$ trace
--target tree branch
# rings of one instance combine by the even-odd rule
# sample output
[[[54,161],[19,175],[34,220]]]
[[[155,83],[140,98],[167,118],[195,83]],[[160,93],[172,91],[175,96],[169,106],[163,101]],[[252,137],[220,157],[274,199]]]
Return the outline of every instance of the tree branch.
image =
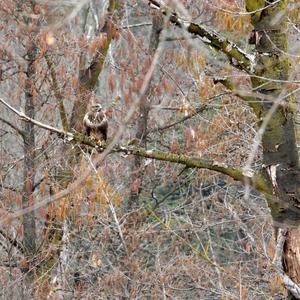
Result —
[[[29,117],[23,112],[17,110],[5,101],[4,99],[0,98],[0,102],[16,114],[23,120],[29,122],[30,122],[37,126],[52,132],[58,133],[57,134],[72,138],[73,138],[74,135],[72,133],[68,132],[66,132],[63,130],[58,129],[49,125],[47,125]]]
[[[158,150],[148,150],[135,146],[117,146],[110,152],[121,152],[127,155],[131,154],[136,156],[181,164],[189,168],[205,169],[215,171],[227,175],[237,181],[249,184],[257,190],[266,194],[272,194],[272,189],[271,192],[267,182],[266,182],[262,172],[257,172],[256,174],[246,173],[240,168],[230,166],[214,161],[204,159],[197,157],[191,157],[186,155],[160,151]],[[82,133],[70,133],[42,123],[27,116],[24,113],[17,110],[7,103],[7,102],[0,98],[0,102],[22,118],[24,120],[49,131],[57,133],[60,137],[67,138],[68,141],[78,144],[82,144],[90,146],[101,152],[106,149],[106,145],[100,141],[96,141]]]
[[[143,157],[158,160],[182,164],[189,168],[205,169],[218,172],[227,175],[233,179],[240,182],[249,184],[256,189],[261,192],[269,194],[270,190],[267,183],[264,179],[264,177],[259,171],[255,174],[246,174],[242,169],[231,166],[226,165],[218,162],[204,159],[197,157],[191,157],[186,155],[160,151],[158,150],[148,150],[134,146],[128,147],[119,147],[118,151]]]
[[[208,109],[208,106],[204,105],[200,107],[195,109],[195,111],[188,115],[178,120],[164,126],[155,128],[147,132],[147,136],[150,133],[157,132],[157,131],[161,132],[179,124],[186,121],[187,120]]]
[[[229,40],[223,37],[218,33],[202,25],[197,24],[183,19],[184,18],[179,17],[177,13],[173,11],[173,12],[159,0],[147,0],[150,6],[161,11],[165,15],[169,16],[170,22],[177,26],[186,30],[190,33],[200,37],[203,42],[211,47],[215,48],[216,50],[221,51],[228,57],[230,62],[233,66],[246,72],[252,75],[254,68],[254,56],[246,53],[235,44]]]
[[[17,240],[12,238],[6,233],[2,230],[0,228],[0,235],[2,235],[8,242],[22,253],[24,253],[24,251],[23,247]]]
[[[219,83],[220,83],[224,86],[229,90],[235,95],[246,102],[248,106],[252,108],[256,115],[256,116],[260,116],[261,108],[262,110],[262,105],[258,100],[258,98],[253,95],[249,92],[243,91],[231,80],[230,79],[225,77],[226,78],[214,78],[214,84]]]
[[[103,44],[99,43],[99,47],[88,68],[80,71],[80,83],[83,89],[90,91],[92,90],[97,82],[100,73],[101,73],[106,57],[109,47],[114,37],[115,29],[112,21],[112,17],[113,13],[116,8],[116,0],[110,0],[105,23],[100,33],[103,38]]]
[[[11,127],[13,129],[19,134],[20,134],[23,139],[24,139],[24,132],[16,126],[10,122],[6,120],[1,117],[0,116],[0,121]]]
[[[160,127],[157,127],[147,131],[147,135],[154,132],[161,132],[168,129],[173,127],[190,119],[194,117],[204,111],[209,109],[210,108],[209,104],[215,99],[224,95],[228,95],[233,93],[231,92],[224,92],[219,94],[218,94],[204,100],[206,103],[198,107],[191,109],[191,111],[188,115],[181,118],[180,119],[169,124],[164,125]],[[156,108],[168,110],[180,111],[180,108],[167,107],[153,106],[152,105],[151,109],[155,109]]]

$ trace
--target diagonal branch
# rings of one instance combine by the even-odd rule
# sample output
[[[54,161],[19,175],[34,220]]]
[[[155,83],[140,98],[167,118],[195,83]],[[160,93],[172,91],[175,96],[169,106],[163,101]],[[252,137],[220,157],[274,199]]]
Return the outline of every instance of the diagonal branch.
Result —
[[[24,249],[22,245],[23,244],[21,244],[15,239],[11,237],[6,233],[2,230],[0,228],[0,235],[5,239],[13,246],[17,249],[22,253],[24,253]]]
[[[264,176],[259,171],[255,174],[246,174],[242,169],[231,166],[214,161],[204,159],[197,157],[193,157],[181,154],[177,154],[156,150],[148,150],[134,146],[128,147],[120,147],[114,152],[122,152],[146,158],[176,163],[184,165],[189,168],[205,169],[218,172],[226,175],[237,181],[249,184],[256,189],[261,192],[269,194],[270,190],[268,186],[268,183],[264,180]]]
[[[147,131],[147,135],[154,132],[161,132],[168,129],[173,127],[190,119],[204,111],[210,108],[208,104],[212,102],[211,101],[206,104],[202,105],[191,110],[191,111],[188,115],[183,117],[180,119],[169,124],[165,125],[161,127],[157,127],[151,130],[149,130]],[[229,94],[229,92],[224,92],[226,93],[219,94],[214,96],[210,98],[205,100],[205,101],[212,100],[223,95]],[[177,108],[171,108],[169,109],[176,110],[180,110]]]
[[[220,83],[234,94],[247,103],[249,107],[251,107],[256,115],[256,116],[260,116],[262,108],[262,104],[254,94],[255,93],[250,93],[240,89],[238,85],[230,79],[226,77],[224,78],[214,78],[214,84],[219,83]],[[264,98],[265,100],[265,94],[264,96],[263,100]]]
[[[160,0],[147,0],[150,6],[161,11],[165,15],[169,16],[170,22],[177,26],[186,30],[190,33],[200,37],[203,42],[209,46],[214,48],[219,51],[221,51],[226,55],[233,66],[250,74],[252,74],[254,69],[254,64],[255,56],[248,54],[231,41],[223,37],[218,33],[210,29],[203,25],[201,25],[185,20],[179,16],[175,11],[171,12],[169,8]]]
[[[110,0],[109,3],[106,19],[104,26],[99,34],[104,38],[101,44],[99,41],[99,46],[95,55],[87,69],[80,70],[80,83],[83,89],[88,90],[93,90],[97,82],[100,73],[101,73],[107,54],[110,45],[114,37],[115,31],[115,27],[113,23],[112,17],[117,5],[116,0]]]
[[[261,192],[267,194],[273,194],[269,187],[268,182],[266,182],[262,172],[258,171],[257,173],[245,173],[241,168],[237,168],[233,166],[229,166],[218,162],[191,156],[180,154],[176,154],[169,152],[165,152],[157,150],[147,150],[143,148],[135,146],[122,146],[118,145],[109,152],[115,153],[118,152],[124,153],[127,155],[133,155],[146,158],[181,164],[189,168],[205,169],[218,172],[227,175],[233,179],[240,182],[249,184]],[[57,133],[59,136],[77,144],[82,144],[90,146],[96,149],[100,152],[102,152],[106,149],[106,145],[100,141],[96,141],[88,136],[79,132],[74,133],[68,132],[37,121],[27,116],[22,112],[18,111],[1,98],[0,97],[0,102],[22,118],[24,120],[46,130]]]
[[[35,125],[42,128],[52,132],[54,132],[60,135],[67,136],[65,137],[73,138],[73,134],[69,132],[65,132],[64,130],[61,130],[46,124],[40,122],[27,116],[25,113],[17,110],[0,97],[0,102],[4,105],[9,109],[19,116],[22,120],[33,123]]]
[[[1,116],[0,119],[0,121],[11,127],[13,129],[24,139],[24,132],[16,126],[10,122],[5,119],[4,120]]]

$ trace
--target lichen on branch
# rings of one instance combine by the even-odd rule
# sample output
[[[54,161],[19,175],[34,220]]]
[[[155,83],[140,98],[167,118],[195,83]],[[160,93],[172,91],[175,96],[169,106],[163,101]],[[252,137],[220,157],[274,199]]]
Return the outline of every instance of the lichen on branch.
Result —
[[[109,152],[114,153],[124,153],[127,155],[135,155],[141,157],[181,164],[189,168],[205,169],[218,172],[227,175],[237,181],[251,185],[259,191],[266,194],[271,194],[268,182],[266,182],[263,173],[259,171],[250,175],[245,173],[243,169],[230,166],[214,161],[209,160],[198,157],[193,157],[182,154],[175,154],[171,152],[167,152],[156,150],[149,150],[133,145],[128,146],[117,145]],[[30,122],[39,127],[57,134],[61,138],[78,145],[84,145],[89,146],[95,149],[99,152],[103,152],[108,146],[103,142],[98,141],[80,132],[71,133],[37,121],[25,115],[24,113],[17,110],[10,105],[4,100],[0,98],[0,102],[16,114],[25,121]]]
[[[254,69],[255,56],[248,54],[231,41],[223,37],[218,33],[210,29],[203,25],[198,24],[185,20],[179,16],[176,12],[172,10],[159,1],[151,0],[147,0],[150,6],[161,11],[165,15],[169,16],[170,22],[179,27],[186,29],[188,32],[197,36],[202,40],[202,42],[219,51],[223,52],[228,58],[230,62],[233,66],[250,74],[252,74]]]

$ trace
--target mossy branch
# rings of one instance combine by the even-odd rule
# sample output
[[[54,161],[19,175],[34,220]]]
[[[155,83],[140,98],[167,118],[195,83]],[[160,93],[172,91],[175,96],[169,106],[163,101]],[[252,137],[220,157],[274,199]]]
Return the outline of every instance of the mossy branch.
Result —
[[[240,89],[238,85],[230,79],[226,77],[224,78],[216,78],[218,77],[214,78],[214,84],[219,83],[220,83],[224,86],[234,94],[243,100],[247,103],[249,107],[251,107],[256,115],[256,116],[260,116],[262,108],[262,105],[257,96],[255,95],[252,96],[251,92],[244,91]]]
[[[192,157],[187,155],[181,154],[175,154],[170,152],[166,152],[157,150],[146,150],[146,149],[134,146],[128,147],[120,147],[114,151],[121,151],[125,153],[152,159],[175,163],[182,164],[189,168],[205,169],[218,172],[227,175],[233,179],[240,182],[249,184],[258,190],[264,193],[269,193],[270,191],[268,184],[264,179],[262,173],[258,172],[255,174],[246,174],[243,169],[230,166],[215,161],[204,159],[197,157]]]
[[[252,174],[243,170],[243,169],[230,166],[214,161],[204,159],[197,157],[193,157],[182,154],[178,154],[156,150],[149,150],[133,145],[122,146],[118,145],[110,151],[115,153],[118,152],[124,153],[127,155],[135,155],[141,157],[175,163],[182,164],[189,168],[205,169],[215,171],[227,175],[237,181],[249,184],[261,192],[268,194],[272,193],[268,183],[265,179],[265,177],[261,171]],[[15,113],[25,121],[30,122],[39,127],[49,131],[57,133],[59,137],[63,138],[70,142],[77,144],[86,145],[96,149],[100,152],[104,151],[106,148],[106,144],[100,141],[96,141],[85,134],[77,132],[73,133],[62,130],[35,120],[25,115],[24,113],[17,110],[10,105],[4,100],[0,98],[0,102]]]
[[[233,66],[250,74],[252,74],[254,69],[254,56],[246,53],[235,44],[231,41],[223,37],[218,33],[202,25],[197,24],[183,19],[184,18],[179,17],[177,13],[173,11],[158,0],[148,0],[150,6],[161,11],[165,15],[169,16],[170,22],[179,27],[186,29],[190,33],[200,37],[203,42],[204,43],[213,48],[224,53],[228,58],[230,62]]]

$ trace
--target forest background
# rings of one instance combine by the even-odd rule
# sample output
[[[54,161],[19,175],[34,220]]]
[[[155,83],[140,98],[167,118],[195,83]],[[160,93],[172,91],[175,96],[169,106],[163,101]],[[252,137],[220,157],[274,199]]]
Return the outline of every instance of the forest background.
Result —
[[[27,1],[7,0],[0,7],[0,130],[1,142],[0,155],[1,173],[0,232],[1,282],[0,297],[4,299],[285,299],[300,299],[300,233],[298,228],[300,219],[299,130],[299,16],[300,0],[225,0],[221,1],[179,0],[160,1],[156,0]],[[108,119],[109,127],[107,143],[96,141],[83,133],[82,119],[93,103],[101,103]]]

